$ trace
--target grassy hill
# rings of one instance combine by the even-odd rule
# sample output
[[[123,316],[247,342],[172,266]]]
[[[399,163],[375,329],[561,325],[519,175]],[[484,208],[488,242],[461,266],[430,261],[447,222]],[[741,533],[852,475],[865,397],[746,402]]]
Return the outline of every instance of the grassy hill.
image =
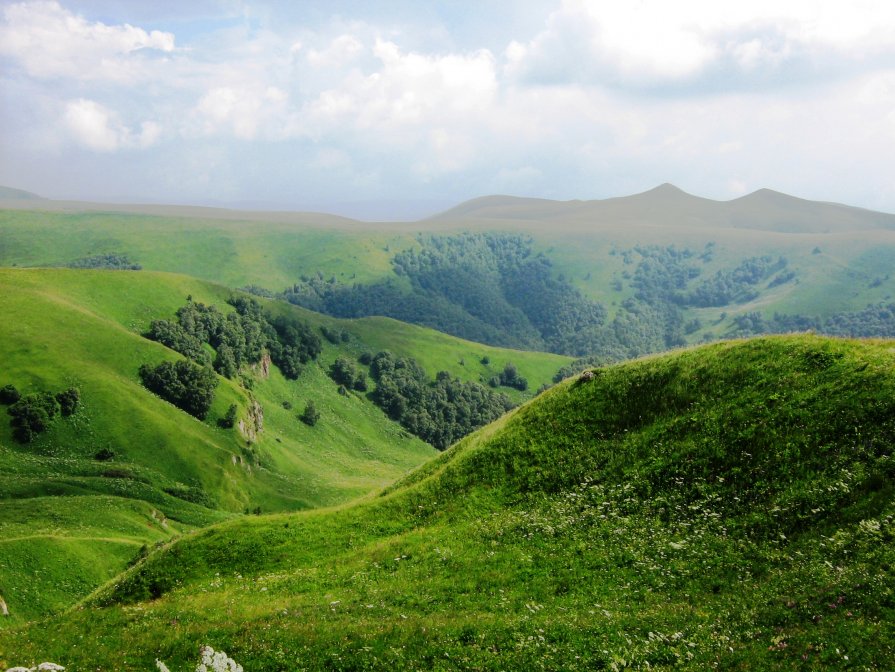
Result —
[[[249,670],[464,669],[488,670],[699,669],[888,669],[895,654],[895,561],[891,446],[895,437],[895,358],[891,342],[858,342],[809,337],[779,337],[717,344],[596,370],[592,374],[568,381],[456,445],[376,498],[338,509],[232,520],[164,545],[62,618],[0,632],[0,666],[54,660],[75,669],[151,669],[157,657],[179,670],[190,666],[203,643],[226,651]]]
[[[791,331],[797,322],[770,323],[775,313],[822,320],[893,300],[895,279],[890,270],[895,260],[895,216],[842,205],[808,201],[765,189],[725,203],[696,197],[667,184],[643,194],[597,201],[555,201],[501,197],[478,198],[431,219],[409,223],[367,223],[316,214],[249,212],[169,206],[131,206],[6,200],[0,213],[0,264],[8,266],[59,266],[81,263],[95,255],[121,255],[149,270],[183,273],[232,287],[255,285],[277,293],[314,274],[348,286],[393,282],[399,298],[411,291],[410,279],[396,275],[392,260],[402,251],[423,249],[419,235],[455,235],[464,231],[531,236],[533,253],[544,253],[553,264],[552,272],[605,309],[609,332],[616,316],[626,332],[648,331],[651,324],[662,322],[666,335],[639,338],[637,344],[601,345],[601,353],[614,358],[664,349],[682,342],[693,343],[751,333],[742,318],[757,315],[767,320],[766,330]],[[638,267],[651,253],[672,248],[689,253],[687,289],[732,272],[749,259],[769,256],[786,259],[786,278],[772,275],[757,280],[749,293],[719,298],[710,305],[685,305],[665,295],[656,306],[639,304]],[[536,332],[509,338],[499,324],[481,324],[445,304],[469,293],[453,291],[428,313],[421,309],[418,322],[472,339],[530,349],[544,349],[549,338]],[[674,269],[657,272],[670,283],[675,281]],[[372,314],[381,314],[384,306],[371,304]],[[579,352],[596,347],[585,342]]]
[[[315,329],[325,326],[350,332],[350,341],[336,345],[325,341],[321,357],[295,381],[285,379],[275,366],[266,377],[256,370],[252,393],[222,377],[208,418],[203,423],[150,393],[139,383],[139,365],[179,359],[180,355],[142,336],[153,319],[171,318],[188,297],[229,310],[230,289],[179,275],[127,271],[2,269],[0,273],[0,312],[8,317],[0,324],[0,386],[12,384],[22,392],[57,391],[76,385],[81,391],[82,409],[70,419],[61,419],[29,445],[16,442],[3,406],[0,427],[0,595],[9,607],[11,619],[0,619],[0,628],[67,606],[125,567],[144,546],[254,509],[270,512],[340,504],[382,487],[435,454],[434,449],[402,429],[362,394],[341,395],[324,370],[339,356],[351,357],[387,347],[399,355],[416,357],[433,376],[441,369],[474,381],[488,371],[480,360],[487,355],[497,364],[511,359],[533,381],[546,382],[568,358],[495,349],[388,320],[339,321],[283,304],[271,304],[271,310],[302,315]],[[238,406],[240,418],[247,420],[254,401],[263,408],[263,431],[256,436],[216,426],[231,404]],[[321,422],[310,428],[296,418],[309,400],[321,411]],[[114,453],[114,459],[95,459],[105,449]]]

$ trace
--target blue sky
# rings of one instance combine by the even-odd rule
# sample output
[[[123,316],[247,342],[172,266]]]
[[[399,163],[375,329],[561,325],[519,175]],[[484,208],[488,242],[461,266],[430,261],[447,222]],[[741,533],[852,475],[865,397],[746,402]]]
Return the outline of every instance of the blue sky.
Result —
[[[895,212],[895,3],[884,1],[802,1],[612,0],[429,2],[422,0],[305,2],[28,0],[0,3],[0,184],[28,189],[53,198],[326,210],[372,219],[422,216],[477,195],[499,193],[562,199],[611,197],[644,190],[666,181],[703,196],[728,200],[765,186],[805,197]]]

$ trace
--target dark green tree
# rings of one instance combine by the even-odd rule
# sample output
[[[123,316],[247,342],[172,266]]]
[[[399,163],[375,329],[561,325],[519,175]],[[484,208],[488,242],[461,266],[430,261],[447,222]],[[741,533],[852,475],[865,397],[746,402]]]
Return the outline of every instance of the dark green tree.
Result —
[[[9,407],[8,414],[12,417],[11,424],[14,430],[14,435],[17,440],[26,443],[30,442],[40,433],[46,430],[60,412],[59,403],[51,393],[41,392],[22,396],[16,403]]]
[[[80,405],[80,392],[78,388],[73,387],[56,394],[55,398],[59,405],[61,414],[64,418],[70,416],[76,412]]]
[[[22,396],[15,386],[8,384],[1,388],[0,389],[0,404],[9,405],[16,403]]]
[[[204,419],[213,401],[218,382],[213,370],[208,367],[202,367],[184,359],[175,363],[165,362],[154,367],[144,364],[139,371],[140,379],[148,389],[183,410],[200,419]]]
[[[317,409],[313,401],[309,399],[303,412],[299,417],[302,422],[309,426],[315,426],[320,418],[320,413]]]

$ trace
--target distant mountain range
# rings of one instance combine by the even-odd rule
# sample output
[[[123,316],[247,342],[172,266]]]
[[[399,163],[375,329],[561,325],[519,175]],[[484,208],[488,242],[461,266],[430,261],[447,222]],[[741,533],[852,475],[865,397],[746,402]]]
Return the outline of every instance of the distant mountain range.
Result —
[[[568,232],[590,230],[606,227],[680,227],[684,229],[736,229],[790,233],[835,233],[883,229],[895,230],[895,215],[842,204],[802,199],[769,189],[762,189],[730,201],[718,201],[689,194],[668,182],[643,193],[606,199],[558,201],[546,199],[496,195],[474,198],[422,221],[428,226],[443,227],[497,225],[515,224],[515,228],[527,228],[526,224],[548,222],[551,226]],[[243,220],[340,226],[358,224],[359,220],[328,214],[290,211],[247,210],[185,205],[141,204],[117,204],[47,199],[27,191],[0,186],[0,208],[23,209],[44,209],[52,211],[108,211],[160,216],[192,217],[226,220]]]
[[[488,196],[470,200],[431,219],[446,222],[491,222],[503,220],[520,220],[546,222],[566,228],[572,228],[628,225],[641,226],[734,228],[793,233],[825,233],[879,229],[895,229],[895,215],[882,213],[840,204],[805,200],[768,189],[762,189],[731,201],[717,201],[688,194],[673,185],[666,183],[648,191],[630,196],[597,200],[557,201],[507,196]]]

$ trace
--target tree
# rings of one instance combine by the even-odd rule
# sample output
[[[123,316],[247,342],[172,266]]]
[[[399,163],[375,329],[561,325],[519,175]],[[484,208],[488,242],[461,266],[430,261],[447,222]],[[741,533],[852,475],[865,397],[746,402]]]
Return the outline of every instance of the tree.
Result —
[[[205,419],[213,401],[218,382],[213,370],[208,367],[202,367],[185,360],[174,363],[166,362],[154,367],[144,364],[139,371],[140,379],[148,389],[183,410],[200,419]]]
[[[40,433],[46,430],[60,412],[60,406],[54,395],[45,392],[28,394],[22,397],[8,409],[8,414],[12,417],[11,424],[14,429],[14,435],[16,439],[24,443],[30,442]]]
[[[227,429],[232,428],[235,424],[236,417],[237,413],[237,406],[231,403],[225,416],[218,420],[218,425],[223,428]]]
[[[316,425],[320,418],[320,413],[317,409],[313,401],[309,399],[303,412],[299,417],[302,422],[309,426],[313,426]]]
[[[55,398],[59,405],[61,414],[64,418],[70,416],[76,412],[80,404],[80,392],[78,388],[73,387],[56,394]]]
[[[1,388],[0,389],[0,403],[7,405],[11,405],[17,402],[21,397],[20,392],[12,384],[8,384]]]

